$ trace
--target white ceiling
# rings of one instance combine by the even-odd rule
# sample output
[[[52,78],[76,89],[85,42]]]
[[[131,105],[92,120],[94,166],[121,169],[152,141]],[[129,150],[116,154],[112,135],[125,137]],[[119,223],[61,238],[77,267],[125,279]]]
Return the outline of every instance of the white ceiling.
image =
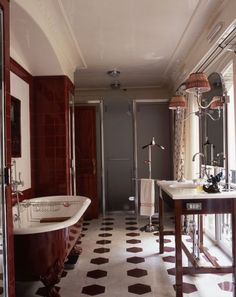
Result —
[[[27,52],[26,59],[30,57],[33,67],[27,67],[36,75],[45,75],[46,70],[42,68],[42,59],[39,52],[39,46],[36,41],[35,33],[29,48],[27,49],[32,32],[28,32],[27,28],[33,20],[40,26],[40,22],[33,16],[38,12],[28,4],[39,6],[45,17],[47,9],[54,9],[54,14],[46,17],[48,23],[61,28],[62,24],[66,27],[81,59],[74,54],[73,66],[75,71],[75,84],[81,88],[108,88],[115,79],[108,76],[106,72],[115,68],[121,72],[119,78],[122,88],[143,87],[171,87],[170,78],[175,70],[183,64],[184,59],[196,40],[202,32],[210,17],[216,9],[216,4],[224,0],[87,0],[29,0],[13,0],[11,7],[12,14],[11,23],[11,52],[16,59],[19,54],[20,45],[22,41],[21,51]],[[49,61],[51,56],[45,53],[47,47],[51,51],[53,46],[44,46],[43,51],[44,67],[48,68],[49,74],[53,73],[53,67]],[[37,67],[35,54],[40,58]],[[26,13],[28,14],[28,22],[18,21],[27,18]],[[70,59],[70,53],[67,49],[67,58]],[[25,13],[20,12],[18,8],[23,8]],[[56,19],[55,11],[61,16]],[[26,38],[26,31],[28,44],[24,42]],[[38,40],[43,41],[42,35]]]

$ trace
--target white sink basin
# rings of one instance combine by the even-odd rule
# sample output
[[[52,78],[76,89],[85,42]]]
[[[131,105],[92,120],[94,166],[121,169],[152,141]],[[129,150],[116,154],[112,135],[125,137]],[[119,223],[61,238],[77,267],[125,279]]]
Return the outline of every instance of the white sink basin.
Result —
[[[184,189],[187,188],[196,188],[196,185],[194,183],[178,182],[179,183],[174,183],[169,186],[172,188]]]

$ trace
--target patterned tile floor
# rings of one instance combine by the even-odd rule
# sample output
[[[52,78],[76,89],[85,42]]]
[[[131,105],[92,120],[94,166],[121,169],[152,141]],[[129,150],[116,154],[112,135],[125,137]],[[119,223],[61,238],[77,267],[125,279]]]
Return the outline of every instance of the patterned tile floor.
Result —
[[[137,219],[133,215],[117,213],[112,213],[97,220],[86,221],[83,225],[83,235],[81,239],[81,246],[83,251],[76,264],[73,270],[67,270],[59,285],[61,297],[97,296],[106,297],[130,297],[134,296],[157,297],[175,297],[174,287],[175,279],[174,263],[175,259],[174,249],[173,236],[165,236],[165,252],[162,256],[158,254],[159,249],[158,238],[155,233],[142,232],[138,229],[143,226],[146,221],[142,218]],[[232,278],[230,274],[220,275],[206,275],[184,276],[184,288],[185,296],[196,297],[229,297],[233,296],[232,289]],[[35,297],[39,295],[35,294],[41,285],[38,281],[34,283],[17,283],[16,289],[17,297]],[[223,263],[227,263],[230,261],[219,252],[215,247],[211,247],[215,255]],[[186,243],[191,245],[189,238],[186,238]]]

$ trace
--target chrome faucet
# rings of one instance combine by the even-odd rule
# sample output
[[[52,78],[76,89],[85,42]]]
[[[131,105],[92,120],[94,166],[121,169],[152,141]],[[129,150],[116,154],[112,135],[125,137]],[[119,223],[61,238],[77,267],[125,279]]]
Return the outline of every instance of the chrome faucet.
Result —
[[[14,221],[19,221],[19,224],[21,220],[20,215],[20,202],[19,195],[23,195],[23,194],[18,188],[19,186],[23,186],[24,184],[24,183],[21,179],[21,174],[19,171],[19,180],[17,180],[16,162],[17,161],[13,160],[13,164],[12,165],[14,169],[14,179],[12,179],[11,184],[12,189],[12,193],[13,197],[15,194],[16,198],[17,208],[17,213],[14,217]]]
[[[203,178],[205,173],[207,176],[206,167],[206,159],[204,154],[200,152],[197,153],[195,153],[192,158],[193,163],[194,162],[197,155],[199,155],[203,161],[204,162],[200,162],[200,169],[199,178]],[[204,169],[203,173],[204,173],[202,177],[202,174],[201,165],[204,165]]]

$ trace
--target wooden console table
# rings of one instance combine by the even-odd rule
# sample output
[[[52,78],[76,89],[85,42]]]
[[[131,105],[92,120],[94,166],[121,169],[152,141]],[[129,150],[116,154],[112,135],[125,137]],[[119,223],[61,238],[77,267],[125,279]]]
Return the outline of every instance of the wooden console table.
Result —
[[[183,297],[183,275],[193,273],[233,273],[233,278],[234,288],[233,296],[236,297],[236,249],[236,191],[226,192],[211,194],[191,188],[183,188],[176,186],[176,181],[156,181],[159,188],[159,220],[160,218],[159,234],[160,253],[164,253],[164,232],[165,234],[163,219],[164,221],[164,202],[168,201],[173,204],[175,220],[175,246],[176,268],[176,284],[175,282],[176,297]],[[228,213],[232,214],[232,266],[224,266],[214,265],[211,267],[199,266],[192,255],[188,250],[182,241],[182,215],[205,214],[223,214]],[[182,250],[184,251],[192,266],[183,267],[182,262]],[[199,247],[201,252],[206,251],[203,245]]]

